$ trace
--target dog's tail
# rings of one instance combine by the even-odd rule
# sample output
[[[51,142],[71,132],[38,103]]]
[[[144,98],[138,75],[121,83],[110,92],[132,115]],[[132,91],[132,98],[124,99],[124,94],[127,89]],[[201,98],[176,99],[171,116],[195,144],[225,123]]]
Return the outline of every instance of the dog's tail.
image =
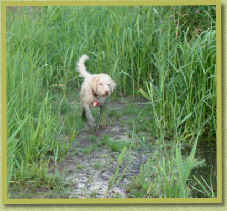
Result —
[[[77,64],[77,69],[80,74],[79,76],[81,77],[88,78],[90,76],[92,75],[90,74],[86,71],[86,66],[85,68],[84,62],[90,58],[88,56],[84,54],[84,55],[81,56]]]

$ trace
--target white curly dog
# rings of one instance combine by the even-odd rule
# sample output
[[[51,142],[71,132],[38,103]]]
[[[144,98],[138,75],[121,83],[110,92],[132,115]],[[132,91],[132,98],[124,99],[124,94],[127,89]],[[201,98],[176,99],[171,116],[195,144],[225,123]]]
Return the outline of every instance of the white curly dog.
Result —
[[[91,113],[90,108],[89,106],[92,105],[94,107],[99,106],[100,108],[99,122],[98,127],[105,127],[105,121],[101,121],[105,107],[105,102],[108,96],[110,96],[116,86],[116,84],[114,81],[109,75],[101,73],[102,74],[91,74],[86,71],[86,66],[85,68],[84,62],[90,58],[86,55],[82,55],[79,60],[77,64],[77,69],[80,74],[79,76],[84,78],[84,81],[82,85],[80,94],[81,100],[82,114],[82,118],[87,118],[87,123],[89,127],[95,128],[96,126],[95,121]]]

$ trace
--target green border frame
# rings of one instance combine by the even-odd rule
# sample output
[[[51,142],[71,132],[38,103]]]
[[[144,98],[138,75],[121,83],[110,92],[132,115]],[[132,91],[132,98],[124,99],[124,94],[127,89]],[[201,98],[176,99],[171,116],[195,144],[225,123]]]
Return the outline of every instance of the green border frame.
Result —
[[[171,1],[1,1],[1,50],[2,82],[1,86],[2,92],[2,143],[2,203],[5,204],[135,204],[166,203],[172,204],[173,203],[194,203],[222,203],[222,152],[222,84],[221,61],[221,1],[204,0],[196,1],[192,0],[188,1],[175,1],[169,0]],[[216,5],[216,18],[217,22],[216,25],[217,31],[216,29],[217,65],[217,198],[176,198],[141,198],[143,199],[135,198],[113,199],[40,199],[7,199],[7,148],[6,142],[7,138],[6,132],[7,130],[7,119],[6,86],[6,14],[6,6],[133,6],[135,5],[144,6],[155,5],[159,6],[182,5]]]

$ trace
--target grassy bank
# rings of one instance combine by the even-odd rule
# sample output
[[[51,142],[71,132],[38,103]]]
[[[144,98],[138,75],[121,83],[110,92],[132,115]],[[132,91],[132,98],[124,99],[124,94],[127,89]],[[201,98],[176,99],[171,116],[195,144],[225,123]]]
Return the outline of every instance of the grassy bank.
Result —
[[[148,120],[146,114],[138,113],[138,119],[144,119],[141,127],[162,142],[168,137],[175,145],[175,150],[180,142],[195,144],[203,135],[214,142],[216,134],[216,39],[215,8],[210,6],[186,7],[177,6],[175,7],[8,7],[7,12],[7,109],[8,181],[24,183],[32,180],[36,185],[47,184],[59,184],[61,180],[55,175],[48,174],[48,165],[50,160],[57,161],[63,158],[69,149],[72,142],[80,130],[84,129],[85,124],[80,117],[81,111],[78,105],[70,110],[70,105],[76,97],[81,84],[81,80],[76,71],[76,62],[81,54],[89,54],[90,60],[86,63],[88,70],[92,73],[106,72],[116,81],[117,87],[112,98],[131,96],[132,98],[139,97],[145,97],[150,103]],[[182,170],[179,151],[175,151],[179,164],[179,170]],[[185,181],[182,180],[181,188],[185,191]],[[182,192],[178,191],[176,195],[182,197]],[[136,133],[142,130],[137,128]],[[167,193],[160,196],[169,196]]]

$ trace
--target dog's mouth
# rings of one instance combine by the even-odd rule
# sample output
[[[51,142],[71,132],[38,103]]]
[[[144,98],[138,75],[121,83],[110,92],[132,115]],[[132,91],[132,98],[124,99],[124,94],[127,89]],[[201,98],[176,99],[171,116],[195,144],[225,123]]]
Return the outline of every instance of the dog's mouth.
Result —
[[[108,96],[112,93],[109,91],[105,91],[105,92],[101,94],[97,94],[92,88],[92,94],[96,97],[100,96],[103,97]]]
[[[107,93],[100,95],[104,97],[105,96],[109,96],[110,94],[111,93]]]

